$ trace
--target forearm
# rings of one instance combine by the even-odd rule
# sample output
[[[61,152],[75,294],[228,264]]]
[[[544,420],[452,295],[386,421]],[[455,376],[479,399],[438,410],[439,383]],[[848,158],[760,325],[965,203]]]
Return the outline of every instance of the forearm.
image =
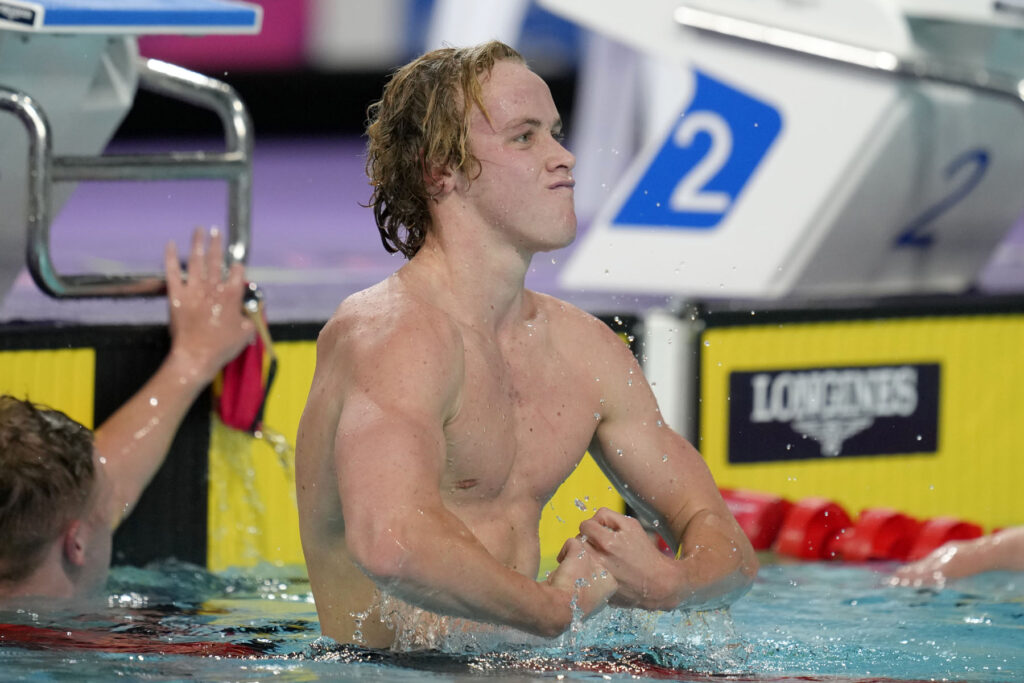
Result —
[[[538,582],[503,565],[497,561],[464,525],[450,513],[422,514],[414,511],[387,524],[388,528],[376,531],[360,551],[349,532],[350,545],[361,567],[382,589],[411,604],[436,613],[510,627],[545,637],[556,637],[569,626],[572,617],[571,594],[544,582]]]
[[[749,589],[758,571],[758,562],[750,542],[733,520],[705,510],[695,514],[681,534],[681,552],[668,575],[669,584],[662,591],[664,598],[660,609],[686,608],[691,609],[701,608],[708,609],[727,605],[740,597]]]
[[[95,435],[96,450],[111,477],[114,487],[114,494],[110,502],[110,518],[115,526],[131,511],[143,491],[163,462],[182,420],[195,399],[210,381],[211,375],[208,369],[194,367],[183,354],[172,351],[154,374],[131,398],[97,428]]]
[[[960,551],[966,555],[973,553],[978,566],[971,573],[976,573],[982,571],[1024,571],[1024,526],[1004,529],[974,541],[975,547],[969,551],[965,550]]]

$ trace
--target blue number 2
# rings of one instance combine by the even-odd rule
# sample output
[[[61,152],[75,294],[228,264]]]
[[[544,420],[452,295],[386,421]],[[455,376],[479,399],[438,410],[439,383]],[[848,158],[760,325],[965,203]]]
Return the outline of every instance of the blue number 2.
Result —
[[[927,208],[904,228],[894,242],[894,247],[905,247],[926,248],[934,242],[934,235],[923,231],[927,226],[969,194],[977,185],[985,173],[989,163],[989,153],[983,149],[973,149],[962,154],[951,162],[944,172],[947,179],[953,178],[964,165],[973,165],[973,170],[963,181],[937,202]]]

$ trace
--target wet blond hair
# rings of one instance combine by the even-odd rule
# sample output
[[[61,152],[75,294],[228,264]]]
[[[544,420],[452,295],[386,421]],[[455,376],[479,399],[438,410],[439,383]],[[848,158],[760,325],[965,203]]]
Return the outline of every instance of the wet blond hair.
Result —
[[[481,76],[490,72],[496,62],[506,60],[524,64],[523,56],[511,47],[497,40],[472,47],[438,49],[425,54],[396,71],[384,88],[382,98],[368,108],[368,139],[366,171],[373,189],[370,202],[384,247],[390,253],[400,252],[407,258],[412,258],[422,245],[431,224],[428,206],[431,195],[426,179],[427,169],[446,168],[467,173],[471,177],[479,172],[479,163],[468,147],[469,118],[474,104],[488,117],[482,101]]]
[[[69,523],[83,513],[94,487],[93,435],[90,430],[61,412],[7,395],[0,395],[0,586],[25,579],[43,562],[48,545],[62,534]]]

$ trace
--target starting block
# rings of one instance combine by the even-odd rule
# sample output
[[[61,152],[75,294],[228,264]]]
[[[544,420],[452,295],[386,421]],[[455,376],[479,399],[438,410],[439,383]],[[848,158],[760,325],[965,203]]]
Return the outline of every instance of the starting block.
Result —
[[[764,299],[959,293],[969,288],[1024,208],[1019,178],[1024,174],[1024,13],[1007,2],[905,0],[824,0],[812,3],[771,0],[655,0],[640,6],[608,0],[541,0],[548,9],[677,65],[685,84],[677,95],[676,115],[639,154],[569,258],[561,274],[563,288],[668,294],[687,299]]]
[[[0,173],[0,261],[0,298],[6,294],[25,261],[37,285],[53,297],[139,296],[163,293],[164,284],[161,275],[118,276],[58,273],[50,257],[50,221],[79,180],[221,179],[228,183],[228,259],[244,262],[248,252],[251,196],[252,129],[245,106],[228,85],[176,66],[139,57],[136,36],[146,34],[258,33],[263,13],[259,5],[221,0],[0,0]],[[145,155],[100,155],[134,101],[138,86],[216,112],[224,126],[225,152],[180,152]]]

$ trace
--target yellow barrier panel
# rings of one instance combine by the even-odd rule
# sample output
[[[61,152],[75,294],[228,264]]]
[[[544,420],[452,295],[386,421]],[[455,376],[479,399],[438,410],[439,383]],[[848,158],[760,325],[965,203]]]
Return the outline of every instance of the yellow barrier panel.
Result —
[[[95,351],[91,347],[53,350],[21,350],[0,352],[0,393],[8,394],[59,410],[89,428],[93,428],[95,366]]]
[[[539,527],[541,554],[539,578],[543,577],[557,566],[557,555],[565,541],[579,532],[579,524],[592,516],[597,509],[605,507],[621,512],[625,512],[625,503],[588,452],[572,474],[557,490],[548,504],[544,507]]]
[[[1019,491],[1024,474],[1024,461],[1018,456],[1024,433],[1020,420],[1024,402],[1024,315],[990,315],[889,319],[710,328],[701,337],[701,438],[699,446],[719,486],[772,492],[795,501],[811,495],[832,498],[854,515],[868,507],[891,507],[917,517],[955,516],[992,527],[1024,523]],[[938,447],[935,453],[861,456],[750,463],[728,463],[730,373],[867,365],[892,365],[937,362],[940,371]]]
[[[277,453],[266,443],[224,426],[217,418],[211,420],[211,439],[209,457],[207,563],[209,570],[218,571],[233,567],[250,567],[266,561],[280,566],[303,565],[293,478],[294,458],[290,455],[284,467]],[[283,434],[294,447],[299,422],[308,394],[315,366],[315,342],[275,342],[279,372],[267,401],[264,416],[264,423]]]

